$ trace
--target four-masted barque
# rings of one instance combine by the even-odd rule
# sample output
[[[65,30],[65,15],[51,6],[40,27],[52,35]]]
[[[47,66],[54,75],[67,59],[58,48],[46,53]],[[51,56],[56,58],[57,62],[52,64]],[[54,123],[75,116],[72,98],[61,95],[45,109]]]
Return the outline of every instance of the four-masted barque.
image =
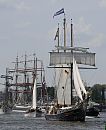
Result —
[[[11,111],[14,112],[25,112],[31,108],[35,108],[42,106],[42,103],[46,101],[47,99],[46,81],[45,80],[45,72],[43,64],[43,61],[38,59],[34,53],[33,56],[33,60],[31,55],[30,54],[30,59],[25,53],[25,58],[23,61],[23,55],[21,60],[21,57],[20,60],[18,55],[16,59],[16,62],[12,62],[15,63],[15,67],[13,69],[9,68],[6,69],[6,75],[1,75],[3,76],[1,77],[6,79],[6,91],[4,105],[3,104],[5,112],[10,110],[10,101],[9,97],[11,96]],[[8,80],[12,79],[11,82]],[[11,92],[11,95],[8,94]],[[36,104],[36,106],[34,105],[32,104]],[[45,84],[42,83],[46,82],[45,83]],[[46,91],[45,92],[45,93],[42,92]],[[38,102],[39,99],[39,104]]]

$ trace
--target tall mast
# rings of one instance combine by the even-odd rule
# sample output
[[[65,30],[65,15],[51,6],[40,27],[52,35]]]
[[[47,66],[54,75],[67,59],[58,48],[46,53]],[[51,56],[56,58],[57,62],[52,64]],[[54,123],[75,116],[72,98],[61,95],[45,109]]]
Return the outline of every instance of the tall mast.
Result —
[[[64,24],[63,22],[64,28],[64,47],[66,47],[66,22],[65,13],[64,15]],[[64,51],[65,53],[65,50]]]
[[[42,72],[43,66],[43,62],[41,60],[41,99],[42,103],[43,101],[44,96],[43,98],[44,94],[43,96],[43,91],[42,80]]]
[[[66,23],[65,12],[64,14],[64,24],[63,22],[64,26],[64,47],[66,47]],[[65,96],[63,93],[64,99],[64,107],[65,105]],[[66,52],[66,50],[63,51]],[[62,88],[64,89],[64,87]],[[63,91],[64,94],[64,90]]]
[[[59,22],[58,24],[58,48],[59,46]],[[58,51],[59,53],[59,48]]]
[[[73,71],[73,63],[71,63],[71,104],[73,104],[72,98],[73,100],[73,91],[72,93],[73,87],[73,75],[72,77]],[[71,47],[73,47],[73,29],[72,18],[71,21]],[[72,49],[71,52],[72,53],[73,53]]]
[[[25,82],[24,80],[25,87],[25,91],[26,91],[28,86],[26,85],[27,81],[27,71],[26,73],[27,65],[27,56],[25,52],[25,60],[24,67],[25,71],[24,74],[24,78]],[[28,96],[25,92],[24,97],[24,103],[26,103],[28,98]]]
[[[16,85],[18,83],[18,56],[17,54],[16,63]],[[15,99],[16,97],[15,101],[17,102],[18,95],[17,94],[18,87],[16,86],[16,95]]]
[[[26,83],[26,64],[27,60],[26,62],[27,58],[27,55],[25,53],[25,63],[24,67],[25,71],[24,75],[25,79],[25,85]]]
[[[33,69],[34,67],[33,74],[33,84],[34,86],[35,77],[36,73],[35,75],[36,71],[36,59],[35,58],[36,54],[35,53],[33,54],[34,58],[34,64]]]
[[[7,104],[9,96],[8,93],[9,82],[8,73],[8,68],[6,68],[6,76],[5,77],[6,81],[6,85],[5,96],[5,101]]]

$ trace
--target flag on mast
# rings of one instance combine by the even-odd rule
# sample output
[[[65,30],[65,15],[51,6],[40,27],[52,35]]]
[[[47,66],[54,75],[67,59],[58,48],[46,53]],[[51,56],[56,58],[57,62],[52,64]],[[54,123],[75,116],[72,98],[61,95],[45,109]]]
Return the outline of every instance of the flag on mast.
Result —
[[[54,16],[60,15],[60,14],[64,13],[64,8],[62,8],[62,9],[56,12],[53,17],[54,19]]]
[[[59,29],[58,27],[54,40],[56,40],[56,39],[59,35]]]

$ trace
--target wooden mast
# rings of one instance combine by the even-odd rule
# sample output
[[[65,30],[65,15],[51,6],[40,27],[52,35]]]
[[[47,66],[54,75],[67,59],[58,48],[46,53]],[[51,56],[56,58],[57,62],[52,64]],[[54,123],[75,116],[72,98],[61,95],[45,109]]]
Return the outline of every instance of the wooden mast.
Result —
[[[18,83],[18,56],[17,54],[16,63],[16,85]],[[18,87],[16,86],[16,93],[15,102],[17,102],[18,97],[17,93],[18,95],[17,90],[18,92]]]
[[[66,47],[66,23],[65,12],[64,14],[64,24],[63,22],[64,28],[64,47]],[[66,52],[66,50],[63,51]]]
[[[58,48],[59,46],[59,22],[58,24]],[[58,51],[59,53],[59,48]]]
[[[73,63],[71,63],[71,106],[73,103],[72,98],[73,100],[73,91],[72,93],[73,87],[73,75],[72,77],[73,71]],[[73,47],[73,29],[72,18],[71,21],[71,47]],[[72,53],[73,53],[72,49],[71,52]]]
[[[66,23],[65,12],[64,14],[64,24],[63,22],[64,28],[64,47],[66,47]],[[64,90],[65,86],[61,87],[63,88],[63,92],[64,100],[64,107],[65,105],[65,99]],[[66,50],[63,51],[66,52]]]

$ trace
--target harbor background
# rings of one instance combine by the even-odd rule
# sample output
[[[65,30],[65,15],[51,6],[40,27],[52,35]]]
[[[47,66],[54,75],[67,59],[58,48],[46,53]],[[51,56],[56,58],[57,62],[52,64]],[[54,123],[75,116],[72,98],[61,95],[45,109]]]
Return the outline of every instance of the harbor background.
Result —
[[[106,112],[100,112],[100,116],[96,118],[86,118],[86,121],[84,122],[70,122],[54,121],[48,121],[44,119],[46,118],[42,117],[36,117],[38,118],[32,117],[24,117],[24,113],[17,113],[5,114],[1,114],[0,117],[0,130],[105,130],[106,124]]]

